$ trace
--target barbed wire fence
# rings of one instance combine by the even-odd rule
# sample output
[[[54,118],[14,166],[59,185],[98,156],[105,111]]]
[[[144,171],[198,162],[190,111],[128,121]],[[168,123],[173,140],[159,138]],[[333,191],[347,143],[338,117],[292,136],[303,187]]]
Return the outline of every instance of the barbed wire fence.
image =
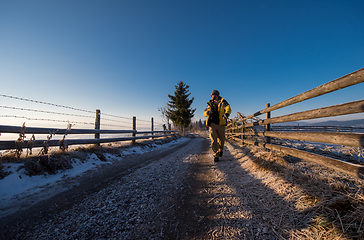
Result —
[[[60,112],[44,110],[28,108],[4,105],[0,105],[0,108],[9,110],[13,110],[17,112],[29,112],[70,117],[90,119],[96,119],[95,114],[97,111],[92,111],[74,107],[58,104],[42,101],[14,96],[4,94],[0,94],[0,97],[43,105],[66,109],[86,113],[84,114],[77,114],[64,112]],[[133,128],[133,117],[118,116],[118,115],[100,112],[101,118],[100,126],[107,127],[129,129]],[[30,121],[47,122],[55,122],[72,124],[72,126],[79,125],[95,126],[95,121],[84,121],[71,119],[63,120],[64,119],[54,118],[30,117],[25,115],[3,114],[0,118],[9,118],[22,119]],[[155,123],[151,124],[152,118],[151,120],[137,119],[137,125],[139,130],[150,130],[152,125],[156,129],[163,129],[163,123],[153,122]],[[87,114],[93,114],[91,115],[85,115]]]

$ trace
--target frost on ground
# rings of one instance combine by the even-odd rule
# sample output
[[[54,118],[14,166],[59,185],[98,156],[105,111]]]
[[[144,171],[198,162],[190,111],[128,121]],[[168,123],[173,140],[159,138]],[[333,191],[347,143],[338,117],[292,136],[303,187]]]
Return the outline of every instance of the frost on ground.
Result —
[[[226,144],[224,155],[218,163],[214,163],[208,140],[197,137],[188,139],[168,154],[157,154],[146,164],[123,175],[118,176],[100,189],[73,203],[69,207],[60,209],[48,202],[55,211],[45,214],[37,211],[30,216],[25,214],[21,216],[11,225],[5,225],[9,218],[0,223],[0,231],[0,237],[11,239],[271,239],[364,239],[364,207],[363,180],[322,167],[315,164],[256,147],[240,146],[232,142]],[[136,154],[134,160],[140,159],[140,154]]]
[[[138,143],[133,145],[127,145],[124,143],[115,144],[112,146],[105,146],[105,150],[102,154],[89,152],[85,149],[73,152],[67,160],[67,162],[70,166],[65,169],[59,169],[54,171],[54,173],[49,173],[43,170],[41,175],[32,175],[26,167],[27,161],[25,160],[21,162],[13,163],[14,162],[3,163],[3,171],[6,173],[4,178],[0,179],[0,199],[1,203],[0,210],[0,214],[3,215],[9,211],[11,206],[15,204],[17,201],[51,187],[63,181],[76,178],[88,171],[96,169],[101,166],[111,164],[123,160],[124,157],[132,155],[140,154],[163,148],[167,148],[188,140],[185,138],[176,138],[162,141],[157,140],[152,142],[148,141],[138,141],[142,143]],[[122,148],[116,151],[114,150],[107,153],[107,147],[120,147],[121,144]]]
[[[364,217],[364,180],[306,161],[280,153],[268,151],[258,147],[251,147],[255,167],[269,172],[268,175],[273,173],[277,177],[278,181],[271,178],[264,181],[272,186],[281,195],[285,196],[284,199],[290,201],[297,210],[299,214],[304,216],[303,220],[308,224],[291,230],[286,229],[289,233],[290,239],[364,239],[364,231],[363,227]],[[278,182],[285,182],[283,185],[279,186]],[[284,210],[282,216],[286,215]]]
[[[288,147],[295,148],[302,150],[304,150],[322,155],[324,155],[342,160],[358,164],[364,164],[364,149],[362,148],[349,146],[329,144],[323,143],[319,143],[306,141],[292,140],[278,139],[274,141],[278,144]]]

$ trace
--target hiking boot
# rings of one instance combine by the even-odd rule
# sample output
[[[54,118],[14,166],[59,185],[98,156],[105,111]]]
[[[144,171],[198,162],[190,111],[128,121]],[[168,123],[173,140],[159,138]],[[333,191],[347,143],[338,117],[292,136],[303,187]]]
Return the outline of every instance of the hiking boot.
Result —
[[[214,161],[217,162],[219,162],[219,157],[214,157]]]

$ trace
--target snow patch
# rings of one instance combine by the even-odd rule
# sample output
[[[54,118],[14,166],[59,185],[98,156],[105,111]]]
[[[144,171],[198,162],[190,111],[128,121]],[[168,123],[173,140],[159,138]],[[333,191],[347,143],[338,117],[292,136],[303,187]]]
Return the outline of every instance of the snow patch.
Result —
[[[27,176],[22,163],[5,163],[3,164],[5,172],[10,172],[12,173],[0,180],[0,199],[3,204],[8,203],[15,198],[22,197],[39,192],[43,188],[51,186],[62,180],[79,176],[86,172],[104,164],[110,164],[116,161],[121,161],[124,157],[129,155],[146,153],[150,151],[165,148],[188,141],[188,138],[179,138],[168,143],[159,145],[157,144],[151,144],[146,147],[138,146],[129,148],[116,155],[116,154],[105,153],[106,161],[101,161],[96,154],[92,153],[83,161],[74,157],[71,161],[74,168],[62,171],[59,171],[55,174],[48,174],[36,176]]]

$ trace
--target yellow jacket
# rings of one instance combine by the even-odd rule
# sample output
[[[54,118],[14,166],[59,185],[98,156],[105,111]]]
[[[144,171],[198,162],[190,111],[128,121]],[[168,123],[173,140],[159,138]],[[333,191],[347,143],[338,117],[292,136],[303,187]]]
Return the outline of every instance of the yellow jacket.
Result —
[[[210,126],[211,122],[214,122],[215,124],[222,125],[227,125],[227,117],[229,117],[231,110],[229,103],[224,99],[221,97],[219,97],[219,102],[216,108],[215,105],[211,99],[207,104],[207,108],[204,111],[204,116],[207,117],[206,124],[208,126]],[[224,117],[225,115],[226,119]]]

